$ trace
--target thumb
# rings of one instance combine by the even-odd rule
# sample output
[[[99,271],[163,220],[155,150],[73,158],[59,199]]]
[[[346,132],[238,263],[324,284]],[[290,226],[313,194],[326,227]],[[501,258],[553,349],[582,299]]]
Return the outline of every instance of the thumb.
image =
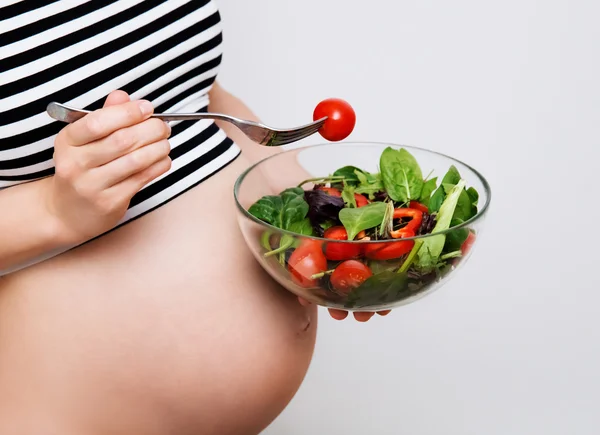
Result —
[[[103,107],[113,106],[116,105],[123,104],[130,101],[130,99],[129,95],[125,92],[120,90],[116,90],[116,91],[111,92],[107,97]]]

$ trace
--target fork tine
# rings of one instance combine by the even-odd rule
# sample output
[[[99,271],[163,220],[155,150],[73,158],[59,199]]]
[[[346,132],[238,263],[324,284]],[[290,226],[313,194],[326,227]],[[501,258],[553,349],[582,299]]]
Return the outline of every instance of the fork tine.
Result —
[[[310,135],[319,130],[322,126],[324,122],[317,122],[319,123],[314,123],[307,126],[302,127],[292,130],[283,131],[277,133],[277,138],[287,139],[291,137],[301,136],[307,134],[305,135]]]
[[[318,129],[305,129],[296,131],[292,135],[290,131],[284,135],[276,135],[272,142],[272,146],[276,146],[283,145],[301,140],[302,139],[310,136],[318,131]]]
[[[310,128],[300,129],[288,132],[278,133],[276,137],[282,140],[287,140],[295,138],[299,138],[306,137],[318,132],[319,128],[314,128]]]

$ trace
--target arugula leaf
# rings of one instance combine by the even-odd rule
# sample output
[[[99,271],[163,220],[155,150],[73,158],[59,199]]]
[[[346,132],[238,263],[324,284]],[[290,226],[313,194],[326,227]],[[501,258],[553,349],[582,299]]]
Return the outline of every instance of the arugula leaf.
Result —
[[[423,184],[423,176],[419,165],[414,157],[405,149],[396,150],[388,146],[383,152],[380,159],[380,167],[383,184],[388,194],[394,201],[406,203],[413,199],[418,199],[421,195]]]
[[[381,224],[385,212],[386,206],[384,202],[375,202],[359,208],[343,208],[339,213],[339,219],[344,226],[348,234],[348,240],[353,240],[360,231],[375,227]]]
[[[437,186],[437,177],[435,177],[425,182],[424,182],[420,197],[418,201],[424,205],[429,207],[430,198]]]
[[[408,288],[408,278],[406,274],[395,273],[391,271],[383,271],[370,277],[357,288],[351,291],[348,295],[346,304],[346,308],[361,308],[371,306],[375,306],[396,301],[401,298],[403,293],[407,292]]]
[[[379,192],[384,190],[384,188],[380,174],[372,174],[362,171],[356,171],[356,175],[359,180],[359,185],[356,187],[355,192],[361,194],[368,194],[369,199],[373,199],[375,193]]]
[[[420,247],[418,254],[417,266],[423,269],[431,269],[435,267],[442,252],[445,244],[446,235],[433,235],[427,238],[423,239],[421,244],[415,244],[415,248]],[[434,234],[449,228],[461,193],[464,189],[466,183],[461,179],[453,188],[444,201],[437,216],[437,222],[432,232]]]
[[[341,193],[342,198],[347,207],[352,208],[356,208],[357,206],[356,201],[354,195],[355,190],[353,186],[346,184],[343,189]]]
[[[345,166],[333,172],[333,176],[340,176],[344,177],[344,185],[357,186],[359,183],[359,179],[356,172],[362,173],[362,170],[354,166]],[[342,183],[335,183],[336,185],[332,184],[332,187],[342,187]]]

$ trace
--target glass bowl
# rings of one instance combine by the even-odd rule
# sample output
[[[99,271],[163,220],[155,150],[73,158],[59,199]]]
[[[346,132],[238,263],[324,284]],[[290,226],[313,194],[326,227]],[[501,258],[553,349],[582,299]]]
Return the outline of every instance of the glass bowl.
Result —
[[[351,143],[345,142],[311,146],[287,150],[259,162],[240,175],[234,188],[239,227],[247,245],[258,262],[275,280],[292,293],[321,306],[352,311],[373,311],[391,309],[414,301],[441,287],[468,260],[479,237],[491,197],[490,187],[484,177],[469,165],[442,154],[414,147],[380,143]],[[467,185],[477,191],[476,214],[465,221],[453,221],[448,229],[439,229],[435,234],[424,234],[392,240],[333,240],[318,236],[316,229],[312,236],[300,234],[301,230],[290,231],[279,228],[256,217],[249,210],[259,199],[269,195],[279,195],[283,190],[301,185],[303,190],[312,191],[315,187],[309,180],[329,176],[341,167],[352,166],[373,174],[379,173],[380,155],[388,146],[396,150],[403,148],[413,156],[420,166],[424,179],[437,178],[437,188],[444,188],[441,181],[451,166],[456,168]],[[444,246],[434,265],[423,266],[423,259],[433,246]],[[393,258],[366,254],[372,252],[384,252],[383,248],[395,250],[404,254]],[[342,268],[344,262],[330,252],[344,252],[343,261],[351,251],[354,259]],[[368,266],[369,276],[365,282],[364,265]],[[353,280],[353,273],[358,270],[359,280]]]

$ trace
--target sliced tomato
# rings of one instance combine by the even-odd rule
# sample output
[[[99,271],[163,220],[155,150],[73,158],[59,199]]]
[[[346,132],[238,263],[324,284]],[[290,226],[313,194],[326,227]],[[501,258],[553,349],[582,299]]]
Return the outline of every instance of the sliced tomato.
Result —
[[[339,265],[334,271],[331,276],[330,281],[334,289],[342,293],[347,294],[352,290],[360,285],[372,275],[372,271],[369,267],[357,260],[347,260]]]
[[[310,239],[305,239],[300,244],[292,253],[288,262],[288,269],[291,274],[293,281],[297,284],[303,287],[309,288],[317,286],[318,280],[313,279],[312,276],[327,270],[327,260],[322,250],[322,242]]]
[[[358,244],[342,243],[335,243],[327,242],[325,245],[325,255],[327,259],[334,261],[348,260],[354,258],[358,258],[361,254],[362,250],[362,246]],[[342,226],[335,226],[325,230],[323,237],[327,239],[340,240],[348,240],[348,235],[346,229]]]
[[[369,200],[363,195],[359,194],[355,194],[354,196],[358,208],[365,206],[369,204]]]

